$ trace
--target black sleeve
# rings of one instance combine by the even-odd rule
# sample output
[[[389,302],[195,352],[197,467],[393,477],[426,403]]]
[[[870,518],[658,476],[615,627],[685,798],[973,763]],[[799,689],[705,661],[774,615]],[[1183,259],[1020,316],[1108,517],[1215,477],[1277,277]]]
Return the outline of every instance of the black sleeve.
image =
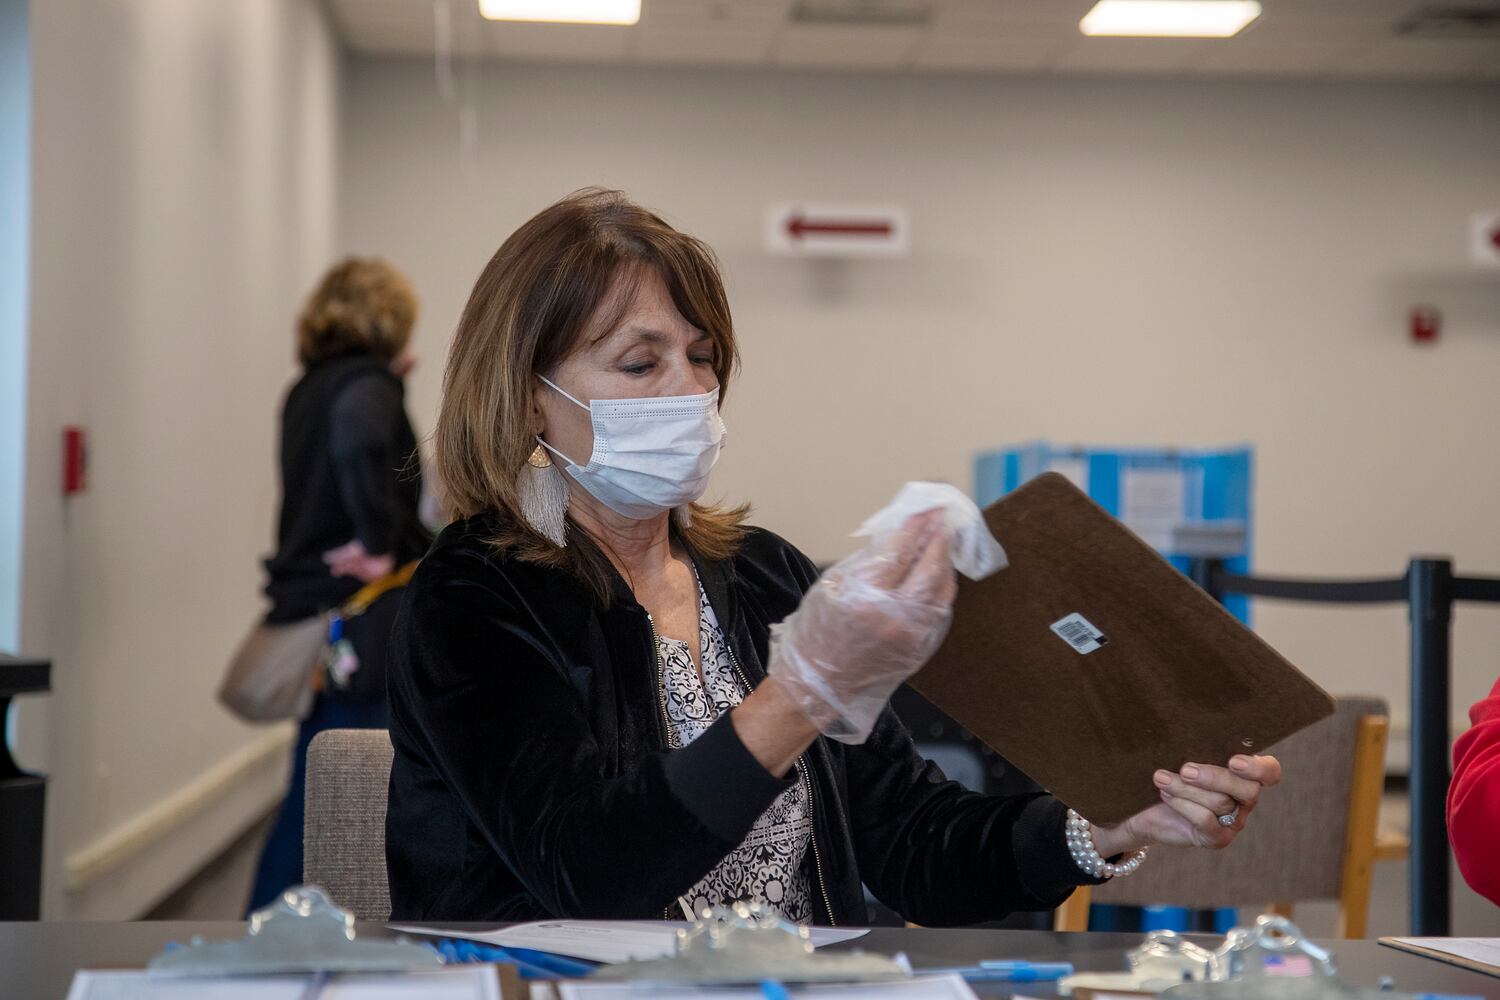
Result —
[[[860,875],[876,897],[909,920],[928,926],[968,924],[997,919],[1017,910],[1043,910],[1057,907],[1078,885],[1099,883],[1079,869],[1067,849],[1064,834],[1066,807],[1049,795],[989,796],[975,793],[946,778],[937,766],[921,757],[903,723],[888,705],[864,745],[843,747],[853,836]],[[816,581],[817,570],[804,554],[787,545],[794,575],[804,591]]]
[[[973,792],[945,778],[938,766],[920,757],[904,725],[887,706],[867,742],[844,750],[853,833],[860,874],[875,896],[908,919],[927,926],[959,925],[999,919],[1016,910],[1043,910],[1057,907],[1078,885],[1098,883],[1075,865],[1064,839],[1065,806],[1049,795],[988,796]]]
[[[401,385],[393,378],[376,373],[359,377],[340,391],[333,402],[329,432],[329,446],[340,497],[355,529],[355,535],[370,555],[383,555],[395,551],[400,505],[399,479],[408,456],[400,454],[397,430],[401,423],[403,401]]]
[[[429,555],[405,596],[407,625],[392,663],[389,687],[395,726],[443,778],[500,859],[548,911],[560,917],[656,918],[745,838],[753,822],[793,780],[771,777],[741,743],[727,715],[684,749],[647,755],[639,765],[613,774],[590,727],[585,701],[535,630],[497,569],[487,576],[453,565],[456,555]]]

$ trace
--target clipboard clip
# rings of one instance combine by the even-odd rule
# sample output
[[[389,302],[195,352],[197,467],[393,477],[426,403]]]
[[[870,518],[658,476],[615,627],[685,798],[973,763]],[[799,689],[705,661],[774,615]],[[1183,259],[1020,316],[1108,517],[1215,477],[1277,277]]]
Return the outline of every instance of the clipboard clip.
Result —
[[[1418,995],[1349,985],[1339,977],[1332,953],[1307,939],[1295,924],[1281,916],[1263,915],[1252,927],[1232,929],[1219,946],[1211,951],[1168,930],[1153,931],[1127,956],[1129,972],[1086,972],[1063,978],[1058,985],[1059,995],[1070,996],[1080,987],[1102,992],[1156,992],[1165,1000],[1418,1000]]]
[[[1157,930],[1149,933],[1142,944],[1127,954],[1127,960],[1131,973],[1140,981],[1160,981],[1174,984],[1187,980],[1200,981],[1224,978],[1220,953],[1200,946],[1170,930]]]
[[[1269,914],[1259,916],[1253,927],[1232,929],[1228,933],[1223,944],[1216,952],[1225,970],[1225,979],[1255,978],[1275,974],[1269,971],[1282,964],[1285,956],[1303,956],[1317,975],[1337,981],[1338,975],[1332,953],[1306,938],[1301,930],[1286,917]]]
[[[595,980],[622,981],[660,985],[728,986],[760,983],[769,980],[793,983],[840,982],[870,982],[908,978],[912,971],[904,956],[886,957],[857,950],[827,954],[815,953],[808,928],[784,920],[775,909],[758,902],[737,902],[731,905],[706,908],[691,926],[677,931],[677,954],[671,958],[628,962],[599,968],[591,978]]]
[[[299,886],[286,890],[276,901],[251,915],[247,936],[240,940],[208,941],[196,936],[186,945],[171,945],[147,964],[148,974],[166,976],[209,976],[336,973],[348,972],[395,973],[440,967],[443,963],[436,951],[401,938],[396,940],[357,940],[354,915],[336,906],[321,889],[312,886]]]
[[[1253,927],[1232,929],[1214,953],[1218,966],[1216,975],[1202,982],[1185,982],[1160,994],[1166,1000],[1419,1000],[1419,995],[1347,984],[1339,977],[1332,953],[1308,939],[1298,927],[1284,916],[1260,915]]]

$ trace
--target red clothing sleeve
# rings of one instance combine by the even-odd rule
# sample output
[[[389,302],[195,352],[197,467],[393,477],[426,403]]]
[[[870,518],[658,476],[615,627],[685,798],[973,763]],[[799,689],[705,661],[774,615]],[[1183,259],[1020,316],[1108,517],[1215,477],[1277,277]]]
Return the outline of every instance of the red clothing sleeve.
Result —
[[[1475,891],[1500,906],[1500,680],[1488,696],[1470,709],[1472,727],[1460,736],[1454,747],[1454,773],[1448,796],[1447,815],[1450,838],[1461,873]]]

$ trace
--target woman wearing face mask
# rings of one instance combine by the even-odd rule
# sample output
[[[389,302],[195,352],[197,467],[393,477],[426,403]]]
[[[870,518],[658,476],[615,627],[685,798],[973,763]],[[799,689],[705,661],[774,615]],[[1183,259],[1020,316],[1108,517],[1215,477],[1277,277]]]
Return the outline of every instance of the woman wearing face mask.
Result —
[[[437,466],[458,520],[440,536],[410,583],[395,630],[389,690],[395,751],[385,842],[394,919],[506,921],[550,917],[679,919],[709,904],[757,898],[799,922],[858,923],[867,919],[860,883],[908,919],[930,925],[976,922],[1059,904],[1076,886],[1131,872],[1151,843],[1221,847],[1231,841],[1280,767],[1272,757],[1246,757],[1157,775],[1163,802],[1112,828],[1092,827],[1049,796],[988,797],[965,791],[920,758],[885,698],[933,652],[946,631],[955,584],[943,523],[929,514],[911,518],[896,537],[842,561],[820,580],[808,559],[778,536],[743,524],[744,513],[699,502],[727,434],[718,410],[737,357],[727,300],[710,250],[614,192],[583,191],[543,211],[505,241],[479,277],[453,341],[436,435]]]

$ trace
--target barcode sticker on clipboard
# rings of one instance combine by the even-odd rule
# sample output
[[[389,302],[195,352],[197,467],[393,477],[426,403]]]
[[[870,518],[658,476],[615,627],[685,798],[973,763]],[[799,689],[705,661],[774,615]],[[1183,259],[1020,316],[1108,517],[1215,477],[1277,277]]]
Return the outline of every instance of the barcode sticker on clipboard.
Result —
[[[1080,614],[1073,613],[1050,625],[1051,630],[1064,640],[1076,651],[1081,654],[1088,654],[1108,644],[1109,640],[1102,632]]]

